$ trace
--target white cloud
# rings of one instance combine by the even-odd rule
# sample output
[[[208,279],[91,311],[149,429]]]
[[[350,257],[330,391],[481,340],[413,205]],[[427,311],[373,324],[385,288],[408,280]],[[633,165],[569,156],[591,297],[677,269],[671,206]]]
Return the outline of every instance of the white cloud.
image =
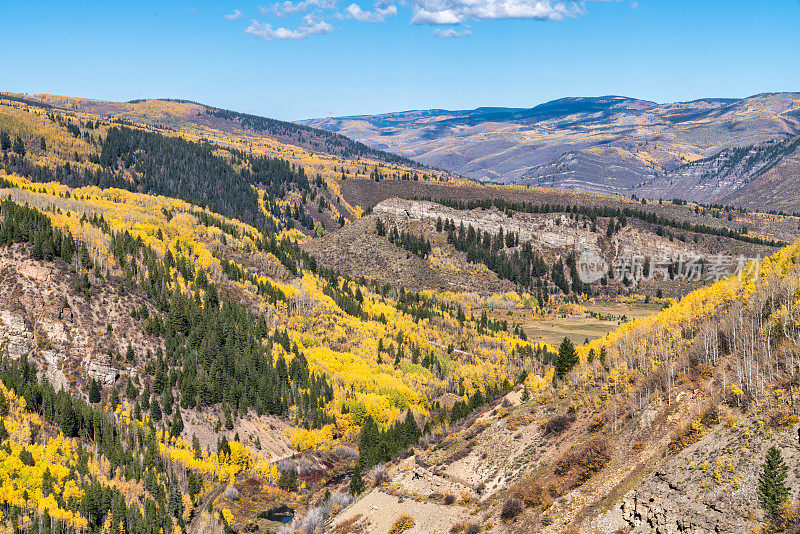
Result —
[[[257,38],[269,41],[274,40],[299,40],[310,36],[330,33],[334,30],[333,26],[322,20],[309,15],[305,15],[303,24],[294,30],[281,27],[274,29],[270,23],[261,23],[253,19],[250,26],[243,31]]]
[[[380,22],[385,22],[386,18],[393,16],[397,14],[397,8],[394,4],[383,7],[376,6],[375,10],[371,12],[362,10],[358,4],[354,3],[346,7],[344,18],[351,18],[361,22],[367,22],[371,23]]]
[[[270,7],[260,7],[259,10],[263,15],[268,15],[273,14],[279,17],[300,13],[305,13],[312,9],[325,10],[329,10],[336,7],[336,0],[304,0],[296,3],[289,0],[283,2],[275,3]]]
[[[412,24],[456,24],[468,21],[476,21],[509,19],[561,20],[582,14],[583,10],[578,4],[572,3],[568,5],[564,3],[547,0],[417,0],[412,3]]]
[[[443,38],[454,38],[467,37],[472,35],[472,31],[468,28],[460,31],[453,28],[449,28],[445,29],[441,28],[436,28],[433,33],[438,37]]]
[[[335,29],[324,20],[333,16],[340,20],[347,19],[368,23],[383,23],[389,18],[398,15],[400,9],[410,11],[411,23],[419,25],[462,26],[450,29],[438,28],[432,32],[438,37],[443,38],[467,37],[473,34],[468,23],[493,20],[512,19],[525,19],[555,21],[578,17],[585,14],[585,5],[589,0],[374,0],[372,11],[362,9],[361,4],[366,0],[349,0],[350,4],[343,10],[337,7],[339,0],[284,0],[257,9],[266,21],[252,20],[245,32],[258,38],[266,40],[287,39],[297,40],[313,35],[331,33]],[[300,25],[295,29],[280,26],[276,19],[284,17],[303,17]],[[245,15],[236,9],[232,14],[223,15],[229,20],[237,20]],[[638,0],[627,0],[635,9]],[[604,2],[614,0],[595,0]]]

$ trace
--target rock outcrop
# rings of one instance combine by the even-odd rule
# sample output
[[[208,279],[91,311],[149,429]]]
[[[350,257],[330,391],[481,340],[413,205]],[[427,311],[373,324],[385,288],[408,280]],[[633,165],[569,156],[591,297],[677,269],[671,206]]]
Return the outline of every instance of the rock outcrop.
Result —
[[[108,358],[96,357],[89,362],[87,370],[89,376],[99,381],[101,385],[108,386],[113,385],[119,376],[119,370],[112,366]]]

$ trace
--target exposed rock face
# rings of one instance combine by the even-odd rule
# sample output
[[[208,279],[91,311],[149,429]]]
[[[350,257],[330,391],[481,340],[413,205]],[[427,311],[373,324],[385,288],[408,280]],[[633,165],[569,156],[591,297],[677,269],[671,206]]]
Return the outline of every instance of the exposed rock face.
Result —
[[[391,198],[378,203],[373,210],[376,214],[387,214],[397,219],[420,220],[452,219],[458,227],[461,223],[496,235],[499,231],[519,233],[520,242],[531,241],[548,257],[547,250],[558,251],[573,249],[578,253],[589,252],[601,255],[609,260],[621,254],[643,254],[651,256],[663,255],[676,257],[682,254],[720,252],[711,248],[668,239],[643,230],[637,222],[629,218],[627,226],[613,236],[610,241],[604,237],[603,231],[593,232],[587,227],[572,221],[565,215],[515,212],[510,216],[496,209],[463,211],[450,208],[434,202]]]
[[[512,290],[513,286],[510,282],[498,279],[496,275],[481,265],[470,264],[450,245],[446,243],[446,234],[435,232],[435,219],[419,220],[406,217],[403,221],[391,214],[383,212],[357,219],[340,230],[304,244],[303,249],[310,253],[322,264],[347,273],[354,277],[365,276],[382,282],[399,284],[412,290],[433,289],[444,291],[467,291],[482,294],[500,293]],[[429,258],[423,259],[389,242],[387,238],[378,236],[375,230],[376,221],[379,217],[385,221],[397,221],[403,229],[417,235],[423,235],[432,240],[433,250]]]
[[[462,223],[466,226],[471,226],[496,235],[502,228],[504,232],[512,231],[519,234],[521,242],[532,240],[549,247],[575,246],[579,250],[597,250],[597,234],[588,232],[563,231],[554,221],[553,216],[522,213],[515,213],[512,218],[497,209],[464,211],[452,209],[433,202],[393,198],[382,201],[374,207],[373,212],[390,214],[400,219],[406,218],[415,220],[443,218],[441,219],[452,219],[457,226]]]
[[[757,498],[758,479],[767,449],[777,445],[788,467],[787,487],[796,488],[800,478],[800,452],[797,448],[797,431],[795,426],[772,429],[768,432],[750,434],[741,428],[720,425],[702,439],[675,455],[667,455],[659,464],[656,470],[622,498],[614,508],[596,520],[593,526],[604,532],[622,530],[634,533],[677,534],[712,534],[722,533],[741,534],[751,531],[764,520]]]
[[[6,343],[9,355],[13,357],[18,357],[31,352],[33,348],[34,333],[27,325],[22,315],[7,309],[2,309],[0,312],[0,344]]]
[[[633,528],[632,533],[679,534],[685,533],[700,534],[725,532],[732,533],[744,532],[747,530],[738,517],[732,514],[725,505],[704,504],[690,501],[685,495],[672,489],[664,482],[663,494],[645,490],[634,490],[626,495],[621,504],[622,516],[625,522]]]
[[[158,347],[158,341],[145,335],[143,319],[131,317],[131,309],[139,310],[147,303],[135,293],[121,291],[116,284],[92,280],[90,295],[75,291],[74,269],[59,260],[50,262],[31,260],[29,248],[20,244],[0,248],[0,353],[6,349],[12,358],[28,355],[57,389],[85,390],[89,378],[95,378],[105,386],[114,385],[121,374],[130,372],[136,362],[124,362],[115,367],[108,356],[112,351],[124,352],[130,342],[138,358],[143,358],[148,350],[154,352]]]
[[[87,370],[89,376],[94,378],[99,381],[101,385],[108,386],[114,384],[119,376],[119,370],[112,366],[107,358],[95,358],[90,361]]]

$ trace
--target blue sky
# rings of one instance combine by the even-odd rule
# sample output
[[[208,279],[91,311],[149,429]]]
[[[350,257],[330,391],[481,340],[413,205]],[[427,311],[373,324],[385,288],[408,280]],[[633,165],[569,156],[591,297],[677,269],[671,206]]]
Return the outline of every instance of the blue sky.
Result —
[[[461,109],[482,106],[528,107],[558,97],[618,94],[663,102],[713,96],[740,97],[768,91],[800,91],[800,0],[709,1],[660,0],[563,2],[540,0],[365,0],[311,0],[274,3],[267,0],[139,2],[116,1],[34,2],[0,0],[2,66],[0,70],[0,89],[17,92],[62,94],[112,100],[152,97],[184,98],[218,106],[287,120],[332,115],[367,114],[423,108]]]

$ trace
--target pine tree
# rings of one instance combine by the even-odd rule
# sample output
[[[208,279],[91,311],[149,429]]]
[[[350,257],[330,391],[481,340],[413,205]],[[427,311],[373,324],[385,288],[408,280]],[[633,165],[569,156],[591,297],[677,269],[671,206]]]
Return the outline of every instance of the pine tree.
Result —
[[[175,412],[170,431],[172,436],[179,437],[182,432],[184,428],[184,424],[181,415],[179,407]]]
[[[278,483],[279,488],[285,491],[297,491],[297,473],[293,466],[288,469],[280,472]]]
[[[73,409],[72,402],[69,396],[65,395],[62,401],[62,406],[60,412],[60,421],[59,421],[63,434],[68,437],[75,437],[77,434],[77,420]]]
[[[767,452],[762,472],[759,477],[758,489],[757,492],[760,505],[771,518],[777,517],[781,511],[781,506],[786,500],[789,493],[789,488],[784,484],[787,476],[788,467],[783,460],[780,451],[773,445]]]
[[[404,429],[403,429],[405,445],[410,445],[416,443],[419,437],[420,433],[419,428],[414,417],[412,410],[408,409],[406,418],[404,424]]]
[[[90,382],[89,393],[89,403],[97,403],[101,401],[101,391],[99,383],[96,379],[92,378]]]
[[[561,343],[555,363],[555,373],[557,378],[562,378],[571,371],[574,366],[578,364],[579,360],[573,344],[569,338],[565,337]]]
[[[364,463],[366,467],[372,466],[378,461],[376,457],[377,449],[380,439],[380,433],[377,425],[370,414],[361,428],[359,439],[359,443],[360,463]]]
[[[155,422],[159,422],[162,418],[162,414],[161,409],[159,403],[157,399],[153,399],[151,403],[150,411],[151,419]]]
[[[22,137],[17,136],[15,139],[13,147],[13,151],[16,152],[19,156],[24,157],[26,152],[25,150],[25,146],[21,138]]]
[[[361,474],[361,465],[357,462],[352,474],[349,486],[349,490],[350,494],[355,496],[361,494],[364,490],[364,485]]]
[[[223,407],[225,418],[225,426],[227,430],[233,430],[234,426],[230,408],[229,408],[227,404],[226,403]]]
[[[193,433],[192,441],[192,445],[194,456],[197,460],[202,458],[202,452],[200,442],[196,435],[194,434]]]
[[[129,378],[127,382],[126,389],[126,397],[130,400],[135,400],[138,395],[138,391],[134,385],[132,380]]]

